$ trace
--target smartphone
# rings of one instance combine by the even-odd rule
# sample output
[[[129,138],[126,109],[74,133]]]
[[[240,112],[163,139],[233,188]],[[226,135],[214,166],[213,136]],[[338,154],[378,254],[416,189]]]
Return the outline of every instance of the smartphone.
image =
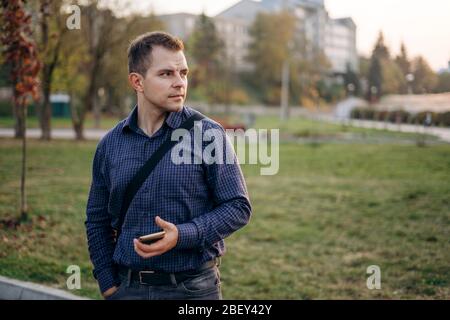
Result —
[[[163,238],[164,237],[166,232],[164,231],[160,231],[162,232],[159,232],[143,236],[139,237],[139,241],[142,243],[147,244],[151,244]]]

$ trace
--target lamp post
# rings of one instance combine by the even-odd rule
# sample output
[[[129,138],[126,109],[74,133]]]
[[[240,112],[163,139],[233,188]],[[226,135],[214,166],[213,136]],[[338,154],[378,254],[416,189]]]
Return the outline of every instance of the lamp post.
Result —
[[[290,78],[289,62],[287,58],[283,63],[282,70],[282,78],[281,99],[281,119],[282,121],[286,121],[289,117],[289,76]]]
[[[376,99],[378,92],[378,88],[376,86],[372,86],[370,89],[371,95],[371,103],[375,103],[374,102]]]
[[[347,91],[348,89],[349,96],[353,96],[354,92],[356,88],[354,84],[353,83],[349,83],[347,86]]]
[[[414,74],[410,73],[409,72],[406,76],[406,78],[408,85],[408,93],[409,95],[413,94],[412,87],[412,83],[415,79],[415,78]]]
[[[281,98],[280,96],[281,113],[280,115],[281,121],[286,121],[289,117],[289,95],[290,65],[290,61],[289,61],[291,53],[294,47],[294,44],[292,40],[290,40],[287,45],[287,55],[284,61],[283,60],[281,79],[282,80],[281,87]]]

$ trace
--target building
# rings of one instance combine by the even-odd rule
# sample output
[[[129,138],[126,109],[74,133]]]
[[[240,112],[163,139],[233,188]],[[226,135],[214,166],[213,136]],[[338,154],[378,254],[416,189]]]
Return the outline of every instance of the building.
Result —
[[[306,41],[305,45],[306,53],[323,52],[331,63],[331,73],[337,75],[345,73],[348,67],[355,71],[359,69],[356,45],[356,26],[351,18],[331,19],[325,8],[324,0],[263,0],[259,1],[243,0],[213,17],[219,32],[226,46],[227,55],[238,72],[251,69],[251,64],[245,60],[248,46],[250,42],[249,29],[259,12],[272,13],[287,9],[294,13],[298,20],[298,31],[305,35]],[[168,31],[178,36],[184,40],[188,38],[195,25],[196,15],[182,13],[158,16],[166,25]]]
[[[239,17],[232,18],[228,18],[217,16],[214,19],[217,30],[225,44],[226,55],[229,60],[229,65],[234,66],[236,71],[246,71],[251,70],[252,66],[245,58],[251,39],[249,33],[249,26],[248,21]]]
[[[449,59],[447,68],[442,68],[438,70],[438,74],[446,73],[450,73],[450,61]]]
[[[327,25],[325,44],[325,53],[332,65],[332,70],[336,73],[341,74],[346,72],[347,68],[349,68],[353,71],[358,71],[359,67],[359,62],[356,44],[356,26],[351,18],[344,18],[342,19],[329,19]]]
[[[307,41],[306,46],[306,53],[321,52],[325,53],[331,64],[331,71],[335,74],[342,74],[346,72],[347,66],[354,71],[358,71],[359,68],[356,44],[356,33],[357,27],[351,18],[335,19],[331,19],[325,7],[323,0],[263,0],[259,2],[251,0],[242,0],[231,7],[218,14],[214,19],[229,20],[233,19],[240,21],[245,29],[244,31],[224,34],[224,36],[228,38],[227,43],[248,44],[249,40],[248,33],[248,29],[259,12],[276,12],[286,9],[294,13],[298,20],[298,31],[303,33]],[[236,51],[229,50],[234,53],[236,60],[241,61],[246,54],[245,50]]]
[[[198,15],[186,13],[177,13],[175,14],[158,15],[158,19],[162,21],[166,27],[166,31],[184,40],[187,40],[189,36],[192,32],[194,28]]]

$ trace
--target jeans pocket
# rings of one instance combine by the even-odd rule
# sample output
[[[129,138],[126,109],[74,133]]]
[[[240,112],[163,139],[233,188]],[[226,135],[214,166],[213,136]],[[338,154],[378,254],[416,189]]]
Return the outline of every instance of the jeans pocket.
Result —
[[[216,267],[206,270],[181,282],[180,285],[185,292],[195,294],[203,294],[212,292],[219,289],[220,281],[218,273]]]

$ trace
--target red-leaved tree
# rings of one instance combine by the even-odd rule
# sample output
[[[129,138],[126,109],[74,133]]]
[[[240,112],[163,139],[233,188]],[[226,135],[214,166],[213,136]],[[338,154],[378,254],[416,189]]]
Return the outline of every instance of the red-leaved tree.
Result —
[[[13,95],[14,112],[16,117],[15,136],[22,139],[22,162],[21,185],[21,205],[20,210],[21,214],[20,219],[22,221],[27,220],[27,206],[25,189],[26,167],[26,127],[27,107],[31,97],[36,101],[39,99],[39,83],[38,76],[41,66],[38,57],[36,44],[32,38],[31,21],[31,15],[25,11],[25,0],[1,0],[1,33],[0,37],[6,62],[11,66],[11,80],[12,78],[14,97]]]

